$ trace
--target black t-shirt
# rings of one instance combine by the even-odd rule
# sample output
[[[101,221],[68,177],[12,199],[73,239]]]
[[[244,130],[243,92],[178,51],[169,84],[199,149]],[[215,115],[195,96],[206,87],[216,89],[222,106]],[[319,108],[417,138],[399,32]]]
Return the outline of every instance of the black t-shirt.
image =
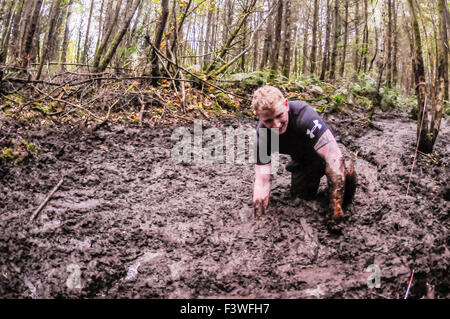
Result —
[[[271,135],[277,133],[273,133],[260,121],[256,129],[257,133],[257,139],[255,152],[256,158],[256,164],[261,165],[270,163],[270,154],[277,151],[282,154],[289,154],[297,162],[305,164],[311,163],[317,160],[321,160],[321,158],[314,149],[314,146],[322,135],[329,127],[312,107],[307,103],[300,101],[290,101],[288,115],[289,117],[287,129],[284,134],[279,135],[279,150],[271,150]],[[265,149],[264,145],[267,145],[267,153]]]

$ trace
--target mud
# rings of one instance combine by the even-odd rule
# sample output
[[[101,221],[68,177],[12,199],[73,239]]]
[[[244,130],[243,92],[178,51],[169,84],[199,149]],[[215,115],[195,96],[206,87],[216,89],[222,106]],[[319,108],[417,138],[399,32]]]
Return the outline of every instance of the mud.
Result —
[[[169,152],[176,142],[170,139],[174,127],[166,126],[140,128],[133,125],[108,125],[95,132],[69,124],[51,128],[33,128],[5,121],[0,134],[1,147],[17,135],[34,142],[39,154],[16,164],[2,160],[0,172],[0,297],[5,298],[283,298],[404,298],[412,269],[415,273],[409,298],[449,298],[449,192],[450,126],[444,119],[432,159],[419,154],[408,196],[405,194],[414,153],[416,123],[400,113],[375,113],[373,125],[368,126],[360,113],[329,116],[327,120],[335,130],[343,146],[355,154],[358,185],[353,204],[347,209],[343,223],[336,225],[330,221],[326,180],[322,178],[317,200],[307,201],[290,198],[290,174],[284,168],[290,158],[281,155],[280,168],[273,180],[268,214],[255,220],[251,203],[254,168],[249,164],[173,164]],[[257,125],[252,118],[226,118],[219,123],[204,124],[221,128]],[[32,224],[28,219],[63,175],[65,181]],[[373,273],[365,271],[372,264],[380,268],[380,287],[370,289],[366,282]]]

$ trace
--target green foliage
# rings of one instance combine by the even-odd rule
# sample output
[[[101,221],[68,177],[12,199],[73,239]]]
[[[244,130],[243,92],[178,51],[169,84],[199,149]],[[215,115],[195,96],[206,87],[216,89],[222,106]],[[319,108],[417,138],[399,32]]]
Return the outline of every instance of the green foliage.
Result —
[[[336,94],[333,99],[334,106],[337,108],[340,108],[345,102],[346,98],[343,94],[339,93],[340,94]]]
[[[4,147],[0,155],[1,160],[2,159],[6,159],[15,160],[19,155],[13,151],[13,149],[9,147],[10,148]]]
[[[351,88],[351,92],[359,95],[368,96],[373,95],[376,91],[376,80],[369,75],[365,74],[362,74],[358,76],[357,82],[353,84]]]
[[[216,99],[219,105],[223,108],[235,111],[235,102],[226,94],[222,92],[219,93],[215,95]]]
[[[445,100],[447,101],[444,101],[444,113],[446,116],[450,116],[450,102],[449,100]]]
[[[380,106],[381,110],[386,111],[392,108],[395,108],[400,107],[399,98],[399,93],[398,91],[394,89],[390,89],[386,88],[387,89],[382,90],[380,94],[381,94],[381,99]]]

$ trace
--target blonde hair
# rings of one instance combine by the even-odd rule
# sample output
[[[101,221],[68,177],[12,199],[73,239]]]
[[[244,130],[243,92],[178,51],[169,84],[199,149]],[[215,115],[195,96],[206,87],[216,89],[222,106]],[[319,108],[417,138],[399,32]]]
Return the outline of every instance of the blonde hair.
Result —
[[[282,92],[277,88],[269,85],[265,85],[254,92],[252,102],[252,106],[254,109],[256,114],[266,113],[270,113],[274,112],[276,105],[281,102],[284,98]]]

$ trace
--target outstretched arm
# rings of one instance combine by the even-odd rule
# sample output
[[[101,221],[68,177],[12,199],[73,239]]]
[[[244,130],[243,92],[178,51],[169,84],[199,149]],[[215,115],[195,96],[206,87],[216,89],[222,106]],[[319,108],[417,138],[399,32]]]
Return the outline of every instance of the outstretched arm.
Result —
[[[253,198],[254,211],[255,217],[259,217],[266,213],[268,207],[269,199],[271,184],[271,164],[267,164],[263,165],[255,165],[255,178]]]
[[[317,152],[326,162],[326,167],[325,171],[328,181],[330,193],[330,208],[333,212],[333,216],[335,219],[342,218],[344,214],[343,213],[342,205],[344,193],[345,181],[345,169],[343,156],[335,139],[331,131],[327,129],[319,139],[314,147]]]

